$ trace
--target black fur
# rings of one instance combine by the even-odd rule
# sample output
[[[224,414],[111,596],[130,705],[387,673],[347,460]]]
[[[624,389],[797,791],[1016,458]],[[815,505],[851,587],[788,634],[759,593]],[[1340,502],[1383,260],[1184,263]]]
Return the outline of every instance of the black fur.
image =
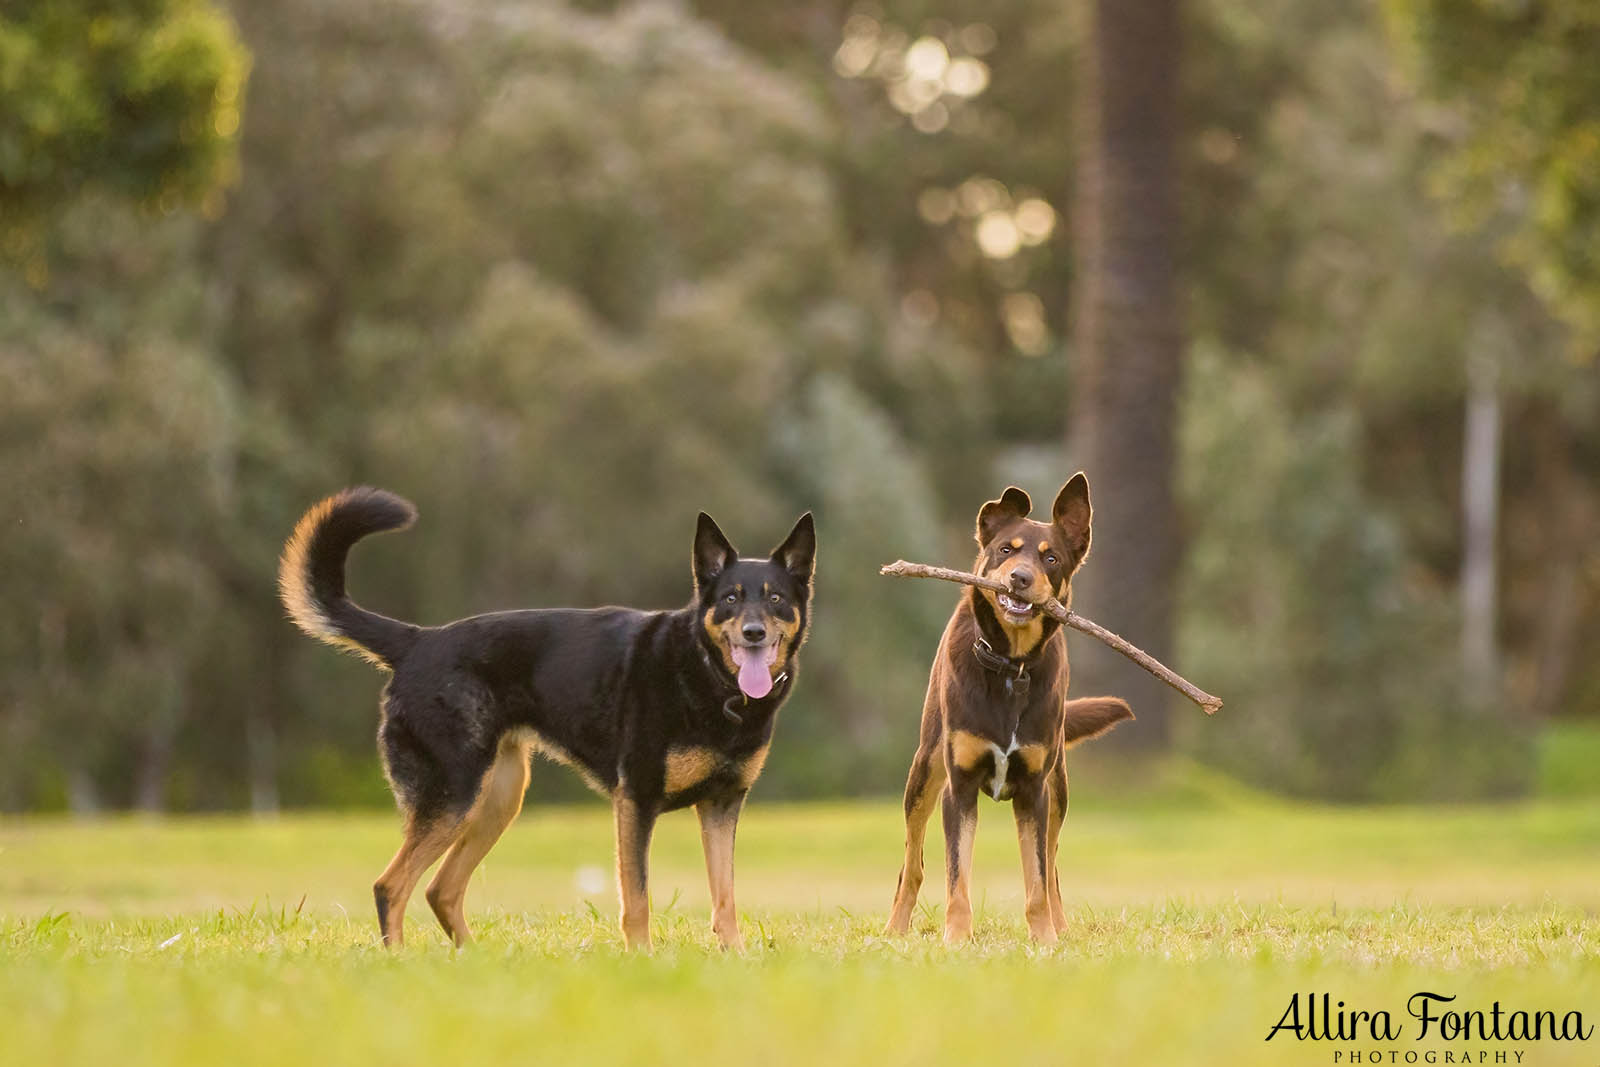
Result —
[[[808,512],[769,559],[741,559],[708,515],[701,514],[693,550],[694,599],[679,610],[646,611],[620,607],[505,611],[427,628],[397,621],[358,607],[344,593],[344,556],[367,533],[407,525],[416,513],[408,502],[380,490],[356,489],[343,492],[309,512],[285,552],[281,583],[292,617],[310,634],[374,658],[394,672],[383,694],[379,747],[389,779],[409,827],[443,826],[468,814],[507,739],[526,738],[528,745],[572,766],[597,790],[636,809],[645,837],[657,814],[708,799],[741,801],[765,757],[779,707],[793,687],[810,608],[815,537]],[[772,670],[777,682],[762,699],[743,698],[724,638],[724,625],[786,635]],[[687,751],[705,772],[669,784],[668,756]],[[737,712],[737,723],[724,713],[725,704]],[[380,925],[388,932],[380,893]]]

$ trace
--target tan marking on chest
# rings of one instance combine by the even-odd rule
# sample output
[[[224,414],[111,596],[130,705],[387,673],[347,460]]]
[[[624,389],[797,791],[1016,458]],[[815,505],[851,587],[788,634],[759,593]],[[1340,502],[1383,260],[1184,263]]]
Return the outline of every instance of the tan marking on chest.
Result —
[[[1036,612],[1032,619],[1020,628],[1003,624],[1003,629],[1010,645],[1009,654],[1014,658],[1022,658],[1032,653],[1042,640],[1044,635],[1043,615]]]
[[[751,787],[762,771],[770,749],[770,743],[762,747],[738,765],[738,774],[741,782],[746,790]]]
[[[722,757],[713,750],[702,746],[669,749],[665,762],[664,792],[669,795],[683,792],[701,783],[721,766]]]

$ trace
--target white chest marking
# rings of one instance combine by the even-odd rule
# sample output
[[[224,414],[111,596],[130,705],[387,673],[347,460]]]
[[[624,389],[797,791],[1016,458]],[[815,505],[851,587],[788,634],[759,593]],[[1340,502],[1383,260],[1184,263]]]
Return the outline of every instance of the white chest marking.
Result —
[[[991,793],[994,799],[999,800],[1006,784],[1009,757],[1020,748],[1015,733],[1007,748],[1003,750],[995,743],[989,741],[988,745],[994,756],[994,774],[991,784]]]

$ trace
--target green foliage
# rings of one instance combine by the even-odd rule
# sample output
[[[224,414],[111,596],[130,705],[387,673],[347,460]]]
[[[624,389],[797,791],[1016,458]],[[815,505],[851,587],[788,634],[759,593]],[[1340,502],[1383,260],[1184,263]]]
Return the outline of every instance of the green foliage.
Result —
[[[1296,412],[1285,409],[1262,373],[1204,350],[1193,359],[1183,409],[1183,453],[1190,458],[1182,493],[1186,510],[1207,516],[1191,544],[1185,573],[1182,643],[1184,662],[1205,663],[1207,684],[1229,700],[1224,714],[1188,729],[1194,747],[1237,775],[1280,791],[1348,800],[1423,796],[1445,798],[1516,790],[1527,765],[1526,751],[1501,710],[1467,706],[1451,661],[1435,653],[1452,639],[1450,619],[1409,573],[1401,531],[1375,508],[1361,481],[1357,413],[1339,406]]]
[[[1514,4],[1498,0],[1388,0],[1389,25],[1423,90],[1445,106],[1435,125],[1445,148],[1432,173],[1433,190],[1449,204],[1455,221],[1465,229],[1493,234],[1508,260],[1525,272],[1534,290],[1574,330],[1573,357],[1589,362],[1600,347],[1600,124],[1594,107],[1600,99],[1600,10],[1586,0],[1530,0]]]
[[[785,6],[308,1],[233,6],[252,56],[248,114],[238,112],[244,61],[230,22],[199,3],[39,5],[0,19],[0,181],[22,268],[0,279],[0,514],[15,516],[0,557],[18,611],[0,624],[0,807],[103,803],[216,809],[277,792],[285,803],[386,804],[372,749],[377,676],[299,637],[281,618],[272,587],[277,549],[302,508],[351,481],[385,484],[420,503],[421,523],[355,553],[350,588],[370,607],[427,623],[514,605],[684,603],[694,512],[709,509],[745,552],[765,552],[803,509],[817,512],[821,545],[816,630],[761,788],[768,795],[897,792],[913,741],[926,669],[954,591],[876,576],[893,557],[967,563],[974,508],[1010,479],[1045,498],[1073,468],[1067,438],[1073,103],[1065,83],[1083,43],[1061,5],[904,1],[797,17]],[[1495,114],[1499,67],[1474,64],[1445,111],[1406,86],[1374,9],[1206,0],[1187,6],[1184,258],[1195,355],[1181,436],[1187,536],[1180,668],[1229,703],[1215,722],[1184,711],[1193,752],[1274,788],[1342,797],[1497,795],[1527,779],[1531,755],[1502,720],[1540,700],[1580,715],[1594,709],[1595,487],[1600,379],[1567,356],[1575,337],[1498,257],[1500,231],[1457,229],[1426,190],[1459,114]],[[1471,720],[1455,684],[1460,410],[1467,354],[1488,347],[1505,356],[1504,694]],[[1549,20],[1515,40],[1530,109],[1571,103],[1554,58],[1573,38]],[[132,127],[93,117],[137,86],[146,95]],[[535,796],[579,796],[564,771],[536,774]],[[1547,608],[1566,575],[1575,593],[1570,627]],[[234,138],[241,172],[226,202],[205,194],[228,177]],[[1585,243],[1580,174],[1568,234]],[[199,195],[200,218],[168,208]]]
[[[82,261],[74,282],[93,294],[94,308],[72,318],[50,314],[17,285],[0,286],[0,378],[4,388],[6,477],[0,480],[0,510],[14,519],[0,550],[11,594],[34,608],[0,622],[0,660],[33,665],[28,671],[8,671],[0,693],[21,743],[0,755],[0,776],[12,802],[51,769],[37,758],[47,752],[72,771],[93,775],[131,768],[126,753],[148,737],[165,746],[185,702],[186,672],[206,648],[225,594],[211,565],[212,537],[230,505],[230,472],[237,440],[231,385],[213,359],[176,325],[200,314],[197,279],[178,264],[193,251],[194,226],[171,227],[155,239],[119,206],[89,199],[63,213],[60,242],[105,249],[122,240],[139,251],[125,258],[100,254]]]
[[[139,0],[135,3],[73,0],[12,8],[0,17],[0,178],[0,207],[6,220],[0,236],[11,254],[27,253],[34,242],[25,228],[93,186],[111,190],[170,212],[180,202],[212,194],[235,176],[233,155],[248,59],[228,18],[207,0]]]

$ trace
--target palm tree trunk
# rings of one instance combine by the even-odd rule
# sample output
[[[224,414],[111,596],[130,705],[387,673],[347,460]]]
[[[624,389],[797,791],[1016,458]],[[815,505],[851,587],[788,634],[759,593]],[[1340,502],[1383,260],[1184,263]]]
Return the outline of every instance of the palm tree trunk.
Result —
[[[1079,67],[1075,306],[1075,390],[1069,451],[1090,476],[1095,510],[1092,555],[1075,587],[1076,604],[1104,625],[1170,663],[1173,643],[1173,588],[1179,551],[1174,491],[1176,401],[1182,342],[1176,283],[1178,228],[1176,145],[1178,126],[1179,0],[1093,0],[1087,5],[1088,47]],[[1140,730],[1124,731],[1123,743],[1158,749],[1170,740],[1170,693],[1156,680],[1102,647],[1082,641],[1073,647],[1074,693],[1109,692],[1128,698],[1138,714]]]

